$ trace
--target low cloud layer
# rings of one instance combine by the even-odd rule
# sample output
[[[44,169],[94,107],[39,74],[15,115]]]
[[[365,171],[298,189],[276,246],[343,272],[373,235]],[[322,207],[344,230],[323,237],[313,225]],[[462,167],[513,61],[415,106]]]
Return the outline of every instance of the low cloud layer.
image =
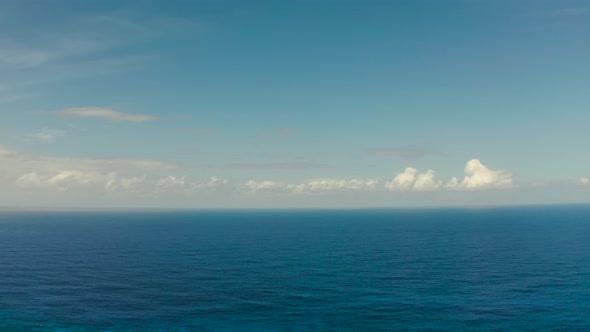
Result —
[[[428,170],[422,174],[418,169],[411,167],[406,168],[403,172],[397,174],[393,179],[383,182],[379,179],[317,179],[298,184],[289,184],[284,182],[267,180],[263,181],[248,181],[246,185],[247,190],[254,193],[259,192],[282,192],[303,193],[326,192],[359,191],[375,191],[381,189],[392,192],[406,192],[410,191],[421,192],[429,192],[443,190],[462,191],[492,189],[507,189],[513,187],[513,179],[511,173],[503,170],[490,170],[477,159],[469,160],[464,169],[465,176],[460,180],[455,176],[445,185],[442,180],[436,179],[436,174],[434,170]]]
[[[430,169],[423,172],[410,166],[387,181],[376,178],[354,178],[350,179],[332,178],[318,178],[296,183],[266,179],[231,183],[225,179],[214,176],[207,179],[192,179],[180,173],[181,169],[172,164],[157,160],[127,159],[60,158],[29,155],[0,145],[0,183],[13,185],[24,190],[53,190],[57,192],[88,190],[152,193],[188,193],[223,188],[239,193],[284,193],[299,194],[361,192],[423,192],[446,191],[466,191],[492,189],[507,189],[513,187],[513,177],[509,171],[489,169],[476,158],[465,163],[463,178],[454,177],[446,183],[436,177],[436,172]],[[590,186],[590,178],[581,178],[578,182]]]
[[[64,117],[80,117],[99,118],[111,121],[118,122],[126,121],[127,122],[143,122],[155,119],[153,116],[141,114],[129,114],[118,111],[112,109],[95,107],[80,107],[78,108],[71,108],[67,109],[57,112],[58,115]]]
[[[333,179],[327,178],[325,179],[313,179],[303,183],[297,184],[288,184],[283,182],[271,181],[257,181],[251,180],[247,182],[245,186],[247,190],[253,193],[260,192],[280,192],[303,193],[335,192],[354,191],[368,191],[375,190],[380,182],[380,179]]]

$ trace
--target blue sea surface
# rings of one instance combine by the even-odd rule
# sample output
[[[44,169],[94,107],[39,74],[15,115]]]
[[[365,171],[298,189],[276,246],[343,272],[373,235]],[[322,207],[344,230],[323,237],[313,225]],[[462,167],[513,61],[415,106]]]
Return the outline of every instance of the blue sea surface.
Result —
[[[590,207],[585,206],[409,210],[237,211],[131,212],[0,212],[0,331],[470,331],[492,330],[513,331],[590,331]]]

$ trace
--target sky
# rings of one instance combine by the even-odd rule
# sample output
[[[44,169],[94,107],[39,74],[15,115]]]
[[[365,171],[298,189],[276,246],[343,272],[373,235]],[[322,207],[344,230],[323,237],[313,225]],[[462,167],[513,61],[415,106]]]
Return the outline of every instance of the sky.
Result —
[[[0,207],[111,208],[335,208],[467,206],[529,204],[590,203],[590,0],[395,0],[387,1],[321,0],[251,1],[5,0],[0,3]]]

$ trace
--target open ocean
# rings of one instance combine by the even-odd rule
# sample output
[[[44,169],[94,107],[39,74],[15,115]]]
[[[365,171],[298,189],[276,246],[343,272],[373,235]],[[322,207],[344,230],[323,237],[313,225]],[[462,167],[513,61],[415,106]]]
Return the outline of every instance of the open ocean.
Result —
[[[98,212],[0,212],[0,331],[406,331],[479,331],[483,330],[522,331],[590,331],[590,206],[562,206],[558,207],[484,208],[480,209],[272,211]]]

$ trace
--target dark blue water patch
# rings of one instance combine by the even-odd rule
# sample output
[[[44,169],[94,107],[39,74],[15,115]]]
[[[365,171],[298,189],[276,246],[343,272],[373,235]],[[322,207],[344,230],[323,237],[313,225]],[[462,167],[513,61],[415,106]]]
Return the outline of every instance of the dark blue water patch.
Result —
[[[590,206],[499,208],[495,209],[266,211],[102,212],[42,212],[0,213],[0,331],[292,331],[386,331],[390,330],[447,331],[469,330],[590,331]]]

